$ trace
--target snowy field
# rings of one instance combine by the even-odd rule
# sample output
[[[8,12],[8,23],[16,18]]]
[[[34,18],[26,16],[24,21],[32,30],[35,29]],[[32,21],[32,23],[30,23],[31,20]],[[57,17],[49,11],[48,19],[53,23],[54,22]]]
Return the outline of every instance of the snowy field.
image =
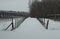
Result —
[[[30,18],[30,17],[25,20],[20,26],[23,25],[22,27],[24,26],[24,27],[29,27],[29,25],[31,26],[33,26],[33,25],[37,27],[40,26],[39,28],[41,28],[41,31],[42,29],[46,30],[40,22],[36,18]],[[49,20],[48,30],[60,30],[60,22],[58,21]],[[3,31],[4,29],[7,28],[10,24],[12,22],[12,19],[0,19],[0,31]],[[15,18],[13,19],[14,20],[13,22],[15,27],[15,19],[17,19],[16,21],[18,21],[18,19],[19,19],[21,22],[22,18]],[[12,27],[10,27],[8,28],[8,31],[10,31]],[[48,19],[45,19],[45,24],[47,22]],[[29,23],[29,25],[27,25],[27,23]],[[40,27],[42,26],[43,28]],[[30,25],[31,23],[32,25]],[[25,26],[25,25],[27,25],[27,26]],[[24,25],[24,24],[26,24]],[[28,29],[29,29],[29,28]]]
[[[0,39],[60,39],[60,22],[54,22],[54,21],[50,20],[50,22],[49,22],[49,29],[47,31],[40,23],[36,18],[31,18],[30,17],[28,18],[16,29],[14,31],[0,31]],[[6,22],[5,20],[4,22],[6,22],[7,24],[10,23],[10,20],[9,20]],[[3,23],[3,22],[0,22],[0,23]],[[2,24],[0,24],[1,26]],[[7,22],[9,22],[7,23]]]

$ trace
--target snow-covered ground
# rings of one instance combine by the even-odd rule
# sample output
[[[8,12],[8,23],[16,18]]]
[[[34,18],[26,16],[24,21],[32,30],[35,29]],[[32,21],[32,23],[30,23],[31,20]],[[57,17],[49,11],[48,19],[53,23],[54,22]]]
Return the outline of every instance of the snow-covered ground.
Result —
[[[30,17],[26,19],[20,26],[21,27],[17,29],[20,29],[22,27],[23,28],[28,27],[28,30],[31,25],[33,28],[34,26],[38,28],[42,28],[38,30],[42,30],[42,29],[46,30],[40,22],[35,18],[30,18]],[[59,21],[57,22],[58,21],[49,20],[48,30],[60,30],[60,22]],[[12,21],[12,19],[0,19],[0,29],[1,31],[8,27]],[[14,19],[13,23],[14,21],[14,26],[15,24],[15,19],[17,19],[16,22],[17,20],[18,22],[18,18],[15,18]],[[46,23],[48,19],[45,19],[45,23]],[[10,30],[11,30],[12,27],[11,27],[9,28],[7,29]],[[23,19],[19,18],[20,22],[21,20]],[[24,26],[21,26],[22,25]],[[24,30],[25,30],[25,29],[24,28]],[[30,25],[30,26],[29,26],[29,25]]]
[[[25,29],[27,30],[30,29],[31,30],[32,27],[34,29],[33,31],[36,30],[38,31],[38,30],[43,30],[43,31],[46,30],[43,26],[36,18],[31,18],[30,17],[26,19],[23,23],[21,24],[20,27],[17,29],[16,30],[19,30],[20,28],[25,30]],[[60,21],[57,22],[57,21],[49,20],[48,30],[60,30]],[[45,19],[45,23],[48,19]],[[37,30],[37,29],[39,29]],[[27,28],[28,27],[28,28]]]
[[[0,31],[0,39],[60,39],[60,29],[59,31],[60,27],[60,22],[55,22],[51,20],[50,21],[49,25],[49,29],[47,30],[44,28],[36,18],[30,18],[30,17],[26,19],[19,27],[20,28],[18,28],[13,31]],[[10,23],[9,21],[8,23]],[[5,21],[4,20],[4,22],[5,22]],[[54,30],[54,28],[55,28],[55,29]]]

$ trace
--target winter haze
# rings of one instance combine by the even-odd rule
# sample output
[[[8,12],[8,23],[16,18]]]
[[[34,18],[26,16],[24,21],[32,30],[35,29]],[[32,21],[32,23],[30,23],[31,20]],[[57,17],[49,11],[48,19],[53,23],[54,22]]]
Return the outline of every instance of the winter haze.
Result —
[[[26,19],[20,26],[20,27],[13,31],[0,31],[0,39],[60,39],[60,22],[56,22],[52,20],[50,20],[49,25],[49,29],[47,31],[36,18],[30,18],[30,17]],[[28,6],[29,0],[0,0],[0,10],[6,10],[10,11],[8,10],[19,11],[24,11],[29,12],[29,4]],[[5,26],[9,24],[11,22],[7,20],[7,21],[0,20],[0,30],[1,29],[3,28],[1,26],[4,26],[5,24]],[[46,18],[46,20],[47,20],[47,19]],[[2,24],[3,24],[4,25],[2,25]]]

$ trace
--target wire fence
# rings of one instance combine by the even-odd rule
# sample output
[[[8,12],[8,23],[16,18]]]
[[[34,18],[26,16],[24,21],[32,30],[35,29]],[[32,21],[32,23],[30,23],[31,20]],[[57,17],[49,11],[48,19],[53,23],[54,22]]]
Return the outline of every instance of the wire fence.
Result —
[[[19,17],[21,18],[16,18],[10,19],[12,18],[8,19],[0,19],[0,30],[9,30],[13,29],[13,30],[19,27],[22,22],[27,18],[24,17]],[[12,29],[12,27],[13,27],[13,28]]]

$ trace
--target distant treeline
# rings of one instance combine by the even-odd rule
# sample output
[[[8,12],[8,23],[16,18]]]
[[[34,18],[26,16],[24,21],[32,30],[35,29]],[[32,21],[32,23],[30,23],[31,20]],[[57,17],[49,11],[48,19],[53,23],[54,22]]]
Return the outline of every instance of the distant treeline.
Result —
[[[18,17],[28,17],[29,16],[28,12],[24,12],[14,11],[5,11],[1,10],[3,11],[0,10],[0,18],[7,18]]]

